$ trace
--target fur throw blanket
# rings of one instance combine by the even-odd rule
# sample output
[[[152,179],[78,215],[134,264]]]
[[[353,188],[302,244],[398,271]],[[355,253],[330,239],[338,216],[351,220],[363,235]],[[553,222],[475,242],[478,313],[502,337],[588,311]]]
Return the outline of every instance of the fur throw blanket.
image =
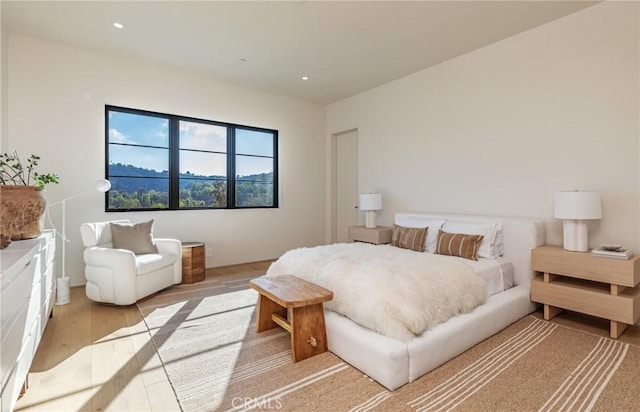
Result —
[[[285,274],[292,274],[333,291],[335,299],[324,303],[325,308],[344,315],[361,325],[385,335],[405,342],[455,315],[469,312],[486,301],[487,295],[485,282],[467,265],[456,258],[428,253],[422,253],[386,245],[374,245],[363,243],[343,243],[307,248],[301,248],[288,251],[269,267],[266,276],[277,276]]]

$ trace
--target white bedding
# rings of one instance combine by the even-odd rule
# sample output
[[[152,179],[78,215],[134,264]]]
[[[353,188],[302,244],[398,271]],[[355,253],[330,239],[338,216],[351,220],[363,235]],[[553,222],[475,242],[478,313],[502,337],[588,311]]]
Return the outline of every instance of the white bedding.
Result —
[[[456,315],[469,312],[486,301],[487,295],[485,281],[477,275],[471,267],[458,259],[429,253],[422,253],[386,245],[374,245],[362,243],[343,243],[306,248],[299,248],[287,252],[269,267],[266,276],[292,274],[334,291],[334,300],[325,303],[325,308],[343,314],[361,325],[387,336],[405,342]],[[486,269],[486,265],[477,265]]]
[[[480,258],[478,261],[474,261],[462,258],[450,257],[453,259],[459,259],[472,268],[478,276],[482,278],[486,282],[488,297],[513,287],[514,283],[514,267],[510,259],[502,257],[491,259]]]

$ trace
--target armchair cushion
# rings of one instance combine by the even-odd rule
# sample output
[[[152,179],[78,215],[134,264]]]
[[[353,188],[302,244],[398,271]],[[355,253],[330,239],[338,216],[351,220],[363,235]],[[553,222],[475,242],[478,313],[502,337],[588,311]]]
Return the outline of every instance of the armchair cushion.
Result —
[[[143,275],[150,272],[158,270],[170,265],[174,264],[177,259],[177,256],[172,254],[145,254],[143,255],[136,256],[135,262],[136,270],[138,276]]]
[[[135,224],[110,223],[113,248],[118,249],[124,249],[132,251],[135,255],[152,254],[157,254],[158,250],[153,241],[153,237],[152,233],[154,220],[153,219],[147,222]]]

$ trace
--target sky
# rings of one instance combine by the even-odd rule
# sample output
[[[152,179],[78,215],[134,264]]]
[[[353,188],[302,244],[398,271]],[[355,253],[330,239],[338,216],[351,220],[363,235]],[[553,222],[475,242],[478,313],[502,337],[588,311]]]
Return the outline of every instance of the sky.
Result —
[[[168,169],[169,119],[157,117],[112,111],[109,114],[109,142],[143,145],[152,147],[137,147],[114,145],[110,145],[109,159],[111,163],[128,164],[161,172]],[[181,120],[179,124],[180,148],[185,150],[180,150],[180,173],[188,172],[201,175],[226,175],[226,141],[227,127]],[[270,133],[244,129],[236,129],[236,153],[269,156],[273,156],[273,141]],[[238,156],[236,162],[236,175],[248,175],[272,171],[273,165],[272,159]]]

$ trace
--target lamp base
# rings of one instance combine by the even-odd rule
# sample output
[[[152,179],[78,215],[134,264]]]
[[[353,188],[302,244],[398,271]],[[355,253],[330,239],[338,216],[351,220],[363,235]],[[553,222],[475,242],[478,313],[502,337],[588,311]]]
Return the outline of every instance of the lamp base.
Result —
[[[587,221],[581,220],[575,220],[565,219],[563,222],[563,248],[568,251],[586,252],[589,250],[588,229]]]
[[[67,277],[56,278],[56,284],[57,296],[56,300],[55,305],[62,305],[71,303],[70,296],[70,279]]]
[[[365,211],[365,227],[368,228],[376,228],[377,226],[377,213],[375,210]]]

